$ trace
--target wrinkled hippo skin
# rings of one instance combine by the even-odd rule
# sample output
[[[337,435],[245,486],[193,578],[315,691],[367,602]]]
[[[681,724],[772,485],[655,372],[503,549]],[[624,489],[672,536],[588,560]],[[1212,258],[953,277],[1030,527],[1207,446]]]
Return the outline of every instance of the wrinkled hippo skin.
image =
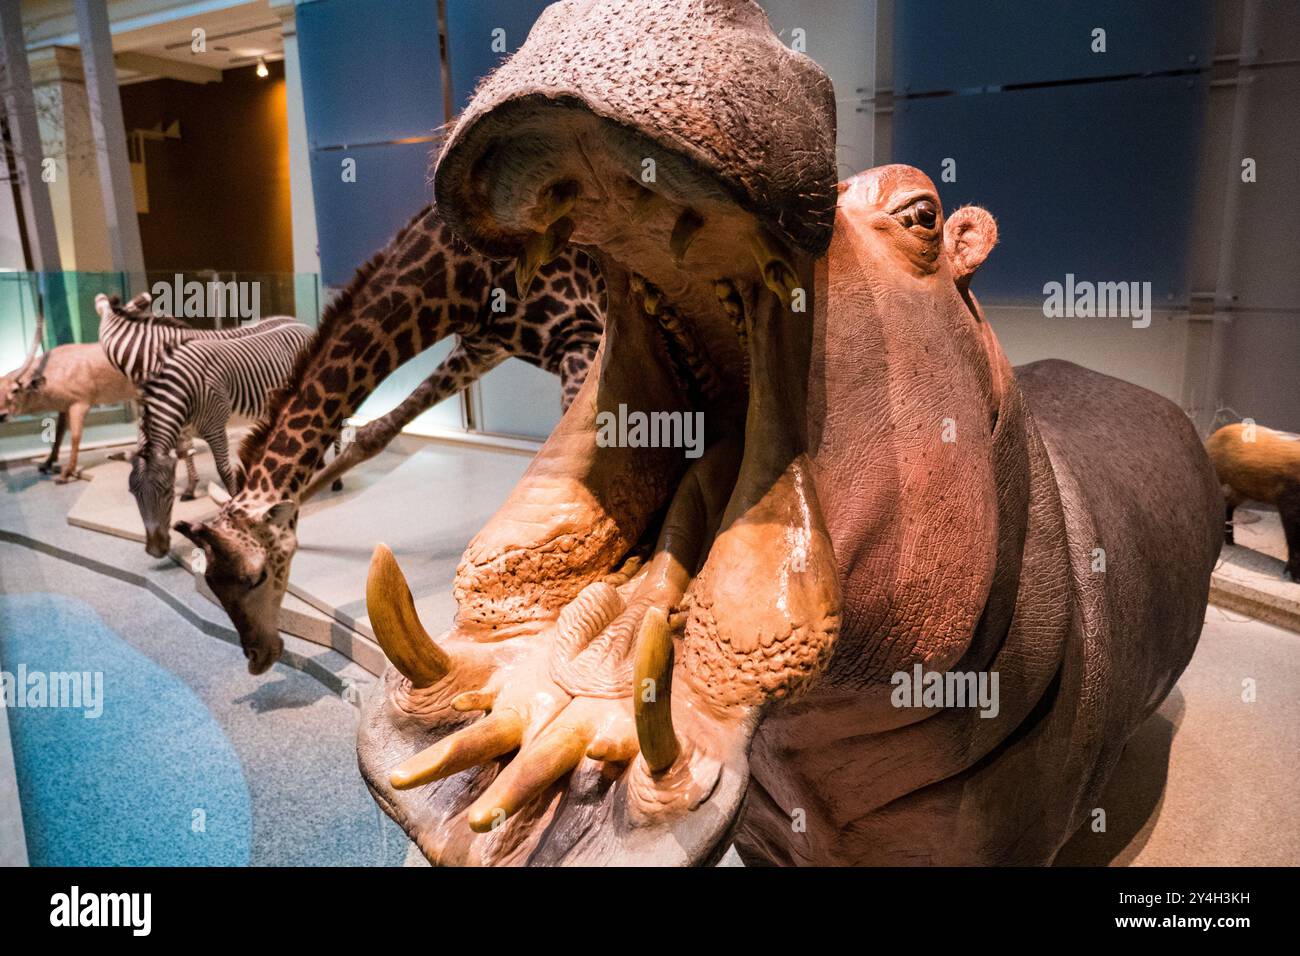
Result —
[[[1047,864],[1094,807],[1128,739],[1168,694],[1196,647],[1222,532],[1222,495],[1187,416],[1155,393],[1062,361],[1011,369],[970,288],[998,236],[992,215],[972,206],[945,214],[933,183],[916,168],[889,165],[834,183],[834,103],[821,70],[774,39],[758,6],[741,0],[568,0],[548,8],[517,55],[481,87],[440,157],[434,181],[441,210],[471,243],[495,255],[518,255],[520,281],[566,241],[596,250],[610,290],[605,338],[592,375],[507,502],[469,546],[456,576],[457,620],[437,639],[423,629],[392,553],[378,549],[367,590],[372,624],[393,665],[364,706],[358,746],[361,770],[377,801],[437,864],[709,864],[733,842],[749,864]],[[701,412],[709,434],[704,457],[692,464],[671,448],[617,447],[598,439],[598,414],[620,408]],[[920,670],[997,678],[994,706],[899,706],[897,680]],[[651,186],[639,177],[645,155],[662,174]],[[660,56],[636,55],[650,39]]]

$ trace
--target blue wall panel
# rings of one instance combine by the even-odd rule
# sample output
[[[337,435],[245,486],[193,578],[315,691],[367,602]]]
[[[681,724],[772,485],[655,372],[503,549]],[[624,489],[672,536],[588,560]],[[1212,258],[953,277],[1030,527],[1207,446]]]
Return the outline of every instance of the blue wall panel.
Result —
[[[1021,0],[900,0],[895,7],[894,38],[894,92],[914,93],[1204,68],[1209,66],[1213,39],[1213,7],[1210,0],[1092,0],[1086,3],[1029,4]],[[1106,30],[1106,53],[1091,51],[1093,28]]]
[[[436,0],[318,0],[297,6],[296,19],[310,147],[381,142],[429,134],[443,122]]]
[[[985,300],[1042,300],[1042,286],[1050,280],[1063,281],[1066,273],[1094,281],[1151,281],[1156,305],[1185,301],[1187,248],[1202,114],[1208,90],[1205,75],[1093,83],[993,93],[903,100],[894,105],[894,161],[921,167],[936,183],[946,211],[969,201],[986,207],[998,219],[1001,239],[976,281],[976,290]],[[956,160],[956,182],[941,181],[944,158]]]
[[[443,123],[436,0],[317,0],[297,7],[297,28],[323,283],[327,286],[343,286],[357,268],[384,245],[402,225],[431,199],[428,177],[432,132]],[[356,160],[356,182],[343,182],[341,163],[347,156]]]
[[[538,15],[549,4],[549,0],[446,0],[448,40],[455,108],[458,113],[468,102],[479,80],[522,44]],[[496,30],[505,31],[500,44],[505,47],[504,52],[493,50]]]
[[[377,145],[346,150],[314,150],[310,153],[323,285],[334,287],[345,285],[357,267],[382,248],[410,218],[432,199],[432,190],[428,182],[431,145],[427,143]],[[341,163],[345,157],[356,160],[356,182],[344,182]]]

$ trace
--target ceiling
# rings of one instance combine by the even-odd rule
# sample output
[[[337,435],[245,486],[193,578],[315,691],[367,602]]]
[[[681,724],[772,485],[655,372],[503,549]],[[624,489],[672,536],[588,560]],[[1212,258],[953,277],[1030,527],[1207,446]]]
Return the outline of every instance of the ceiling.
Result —
[[[153,0],[119,0],[109,3],[110,24],[120,83],[138,82],[164,76],[196,83],[219,81],[221,71],[255,64],[259,58],[271,61],[283,58],[282,20],[267,0],[248,2]],[[29,50],[50,46],[79,46],[72,0],[37,0],[23,4],[25,28]],[[201,44],[196,43],[196,30],[200,31]]]

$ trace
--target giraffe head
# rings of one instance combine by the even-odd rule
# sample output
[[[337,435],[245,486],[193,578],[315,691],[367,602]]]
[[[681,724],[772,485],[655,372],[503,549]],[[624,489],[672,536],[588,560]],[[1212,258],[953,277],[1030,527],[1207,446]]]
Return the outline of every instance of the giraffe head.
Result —
[[[269,669],[281,655],[284,646],[278,628],[279,611],[288,583],[290,562],[297,545],[298,504],[293,500],[261,501],[243,493],[232,498],[215,517],[206,522],[178,522],[174,528],[202,550],[205,581],[235,624],[250,673],[259,675]]]

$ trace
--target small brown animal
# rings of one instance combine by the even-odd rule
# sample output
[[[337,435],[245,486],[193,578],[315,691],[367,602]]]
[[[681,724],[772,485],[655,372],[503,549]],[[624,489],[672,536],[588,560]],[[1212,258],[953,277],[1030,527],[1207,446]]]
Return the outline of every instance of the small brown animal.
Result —
[[[56,466],[65,429],[71,430],[71,455],[56,482],[63,483],[77,477],[77,462],[86,416],[91,406],[128,401],[138,396],[136,390],[128,378],[112,366],[98,343],[60,345],[46,352],[38,359],[36,354],[43,338],[44,325],[43,318],[38,318],[36,332],[26,360],[19,368],[0,378],[0,423],[12,416],[53,411],[59,412],[51,454],[40,467],[41,472],[50,473]]]
[[[1300,582],[1300,437],[1252,424],[1231,424],[1217,430],[1207,441],[1206,447],[1223,487],[1226,501],[1226,542],[1234,543],[1232,519],[1235,508],[1248,499],[1276,506],[1283,526],[1288,552],[1288,559],[1283,574]]]

